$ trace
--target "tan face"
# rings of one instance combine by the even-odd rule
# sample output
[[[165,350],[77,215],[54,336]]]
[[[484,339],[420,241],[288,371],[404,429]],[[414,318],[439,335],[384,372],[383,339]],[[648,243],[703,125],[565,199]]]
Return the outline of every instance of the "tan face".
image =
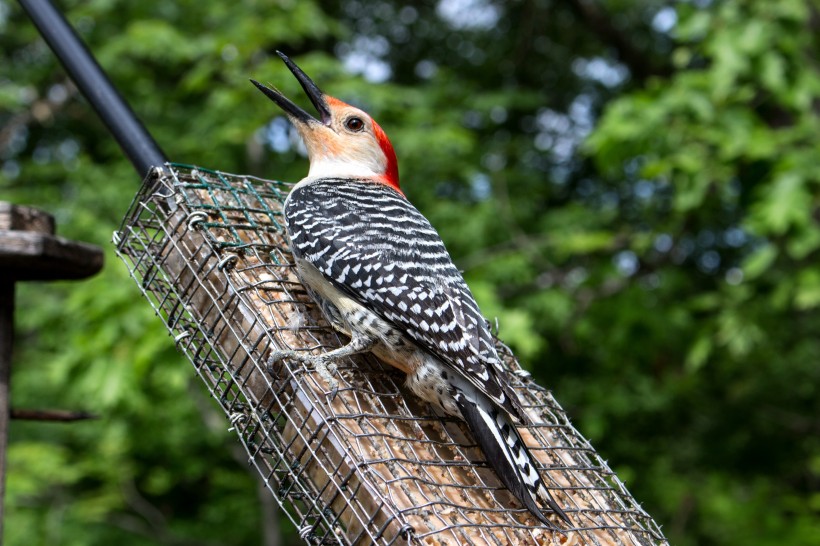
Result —
[[[311,166],[309,176],[344,175],[361,176],[384,176],[387,170],[388,161],[379,139],[379,135],[383,134],[369,115],[359,109],[327,96],[327,100],[332,116],[328,125],[316,122],[300,123],[294,120],[294,124],[304,141],[309,155]]]

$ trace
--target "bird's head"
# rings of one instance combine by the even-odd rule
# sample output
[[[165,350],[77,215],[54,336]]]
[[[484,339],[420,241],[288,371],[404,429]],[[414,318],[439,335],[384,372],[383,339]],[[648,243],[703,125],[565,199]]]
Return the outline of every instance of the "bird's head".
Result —
[[[295,104],[278,91],[253,80],[250,81],[282,109],[300,134],[306,146],[310,162],[309,177],[351,177],[367,179],[390,186],[399,191],[399,178],[396,156],[390,141],[379,125],[365,112],[323,93],[316,85],[297,65],[281,52],[277,52],[300,83],[319,115],[317,119]]]

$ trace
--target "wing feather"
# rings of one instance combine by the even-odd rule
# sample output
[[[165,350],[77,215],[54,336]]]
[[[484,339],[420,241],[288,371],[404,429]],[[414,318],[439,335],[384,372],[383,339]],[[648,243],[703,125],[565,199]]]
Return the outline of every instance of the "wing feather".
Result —
[[[432,353],[508,411],[520,417],[524,415],[514,395],[498,375],[503,373],[491,333],[471,293],[437,233],[426,218],[399,193],[385,186],[357,181],[325,179],[294,188],[286,202],[285,215],[294,254],[308,261],[336,286],[389,321],[419,346]]]

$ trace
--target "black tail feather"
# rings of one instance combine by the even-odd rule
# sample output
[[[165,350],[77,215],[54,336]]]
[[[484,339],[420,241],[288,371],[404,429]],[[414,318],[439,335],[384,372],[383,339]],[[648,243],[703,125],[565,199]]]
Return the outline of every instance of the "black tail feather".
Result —
[[[488,399],[477,403],[458,391],[455,398],[463,416],[490,464],[494,469],[504,485],[513,495],[521,501],[528,510],[546,526],[555,529],[556,525],[546,517],[535,501],[533,493],[543,486],[547,496],[545,500],[550,509],[566,522],[570,523],[568,516],[558,505],[546,489],[538,472],[534,459],[525,446],[517,430],[510,419]]]

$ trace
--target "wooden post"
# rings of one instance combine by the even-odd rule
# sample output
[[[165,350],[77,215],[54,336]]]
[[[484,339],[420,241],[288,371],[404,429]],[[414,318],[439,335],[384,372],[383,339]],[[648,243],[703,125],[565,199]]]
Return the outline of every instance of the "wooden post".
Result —
[[[93,245],[67,240],[54,235],[54,218],[37,209],[0,202],[0,544],[2,540],[6,465],[6,454],[10,414],[10,390],[13,337],[14,303],[15,282],[20,281],[81,279],[97,273],[103,266],[103,254],[101,249]]]
[[[14,301],[14,281],[4,278],[0,280],[0,543],[2,543],[2,536],[4,516],[4,505],[3,501],[5,490],[6,449],[8,438],[8,428],[10,411],[9,390],[13,335]]]

